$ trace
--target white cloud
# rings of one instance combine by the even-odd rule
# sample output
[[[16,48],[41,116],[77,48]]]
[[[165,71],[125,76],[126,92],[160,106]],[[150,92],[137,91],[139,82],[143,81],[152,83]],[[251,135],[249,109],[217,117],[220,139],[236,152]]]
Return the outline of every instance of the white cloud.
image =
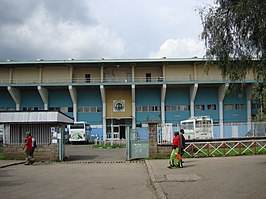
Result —
[[[167,40],[162,44],[157,52],[152,52],[150,53],[150,57],[192,57],[196,56],[199,57],[203,57],[205,51],[204,50],[204,46],[203,42],[192,40],[194,39],[186,38],[182,38],[180,39],[169,39]]]
[[[78,59],[105,57],[120,57],[124,52],[124,42],[112,31],[100,24],[94,23],[82,23],[78,21],[65,21],[61,20],[55,21],[53,17],[49,15],[49,11],[41,4],[32,14],[31,17],[27,18],[23,23],[17,24],[10,24],[0,27],[1,44],[1,49],[5,49],[6,53],[0,53],[1,54],[8,54],[17,58],[22,54],[22,58],[34,59],[38,58],[51,59],[65,59],[70,57]]]

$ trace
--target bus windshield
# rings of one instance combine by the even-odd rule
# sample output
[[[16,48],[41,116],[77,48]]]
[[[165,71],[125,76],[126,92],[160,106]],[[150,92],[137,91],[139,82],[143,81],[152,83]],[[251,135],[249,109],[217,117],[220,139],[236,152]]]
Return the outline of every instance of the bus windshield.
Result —
[[[75,125],[70,125],[70,129],[84,129],[84,124],[73,124]]]

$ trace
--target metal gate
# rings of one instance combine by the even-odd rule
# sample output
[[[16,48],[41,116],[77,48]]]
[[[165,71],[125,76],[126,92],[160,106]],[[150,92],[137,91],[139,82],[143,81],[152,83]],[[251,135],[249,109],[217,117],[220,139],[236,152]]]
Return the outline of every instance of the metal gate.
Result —
[[[148,158],[149,156],[149,145],[148,136],[140,136],[139,131],[138,129],[130,129],[128,126],[126,129],[126,144],[127,160],[137,159]]]

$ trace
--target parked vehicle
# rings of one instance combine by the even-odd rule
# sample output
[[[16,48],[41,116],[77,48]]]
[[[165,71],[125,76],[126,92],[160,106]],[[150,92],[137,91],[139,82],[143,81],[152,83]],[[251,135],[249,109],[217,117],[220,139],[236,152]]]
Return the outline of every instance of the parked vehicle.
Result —
[[[181,121],[180,124],[181,128],[184,129],[185,133],[184,135],[186,139],[212,139],[213,137],[213,120],[208,116],[199,116],[195,117],[192,117],[186,120]]]
[[[75,122],[74,124],[70,125],[68,125],[69,141],[69,142],[73,144],[74,143],[87,143],[89,142],[91,129],[90,125],[86,122]]]

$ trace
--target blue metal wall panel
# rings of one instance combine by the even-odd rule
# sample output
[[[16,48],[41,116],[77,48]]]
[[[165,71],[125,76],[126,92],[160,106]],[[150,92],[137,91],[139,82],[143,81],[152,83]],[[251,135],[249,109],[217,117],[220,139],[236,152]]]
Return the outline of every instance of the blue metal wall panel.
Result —
[[[190,89],[188,88],[169,88],[171,89],[167,89],[165,103],[166,106],[171,105],[190,105]],[[167,123],[178,123],[182,120],[188,119],[190,116],[190,110],[186,110],[188,111],[173,111],[175,112],[167,111],[165,112],[166,120]]]
[[[160,106],[160,102],[161,98],[160,99],[161,93],[161,89],[159,88],[150,88],[146,89],[138,88],[136,90],[136,106],[149,106],[153,105]]]
[[[14,108],[15,110],[16,106],[16,105],[9,93],[7,89],[3,90],[0,90],[0,107],[6,108],[11,107],[9,108]]]
[[[195,116],[206,116],[206,115],[210,116],[213,120],[214,122],[218,122],[219,120],[219,116],[218,97],[218,88],[210,88],[212,87],[207,88],[203,88],[199,87],[195,98]],[[209,110],[207,109],[207,105],[211,105],[214,104],[216,105],[216,110]],[[196,110],[196,105],[203,105],[205,106],[205,110]]]
[[[102,113],[90,112],[85,112],[87,113],[81,112],[83,113],[78,113],[78,121],[85,121],[89,123],[90,124],[101,125],[102,123]]]
[[[49,90],[49,107],[72,107],[72,101],[70,96],[69,91],[68,89],[62,89],[58,90]]]
[[[247,110],[246,97],[245,95],[240,97],[235,95],[234,96],[230,95],[231,96],[225,96],[224,101],[224,105],[227,104],[233,104],[234,109],[232,110],[224,110],[224,122],[247,122]],[[244,109],[240,110],[236,110],[235,107],[236,104],[244,104]]]
[[[37,88],[34,90],[21,90],[21,109],[23,109],[23,107],[31,107],[33,111],[34,106],[35,107],[38,107],[43,108],[44,106],[43,102],[38,91],[37,92]]]
[[[100,91],[100,89],[79,89],[77,90],[78,106],[102,106],[102,101]]]
[[[160,99],[161,101],[161,92],[160,88],[151,88],[145,89],[141,88],[137,88],[136,91],[136,106],[160,106],[161,104]],[[139,123],[146,123],[149,121],[160,121],[161,119],[161,112],[136,112],[136,122]]]

